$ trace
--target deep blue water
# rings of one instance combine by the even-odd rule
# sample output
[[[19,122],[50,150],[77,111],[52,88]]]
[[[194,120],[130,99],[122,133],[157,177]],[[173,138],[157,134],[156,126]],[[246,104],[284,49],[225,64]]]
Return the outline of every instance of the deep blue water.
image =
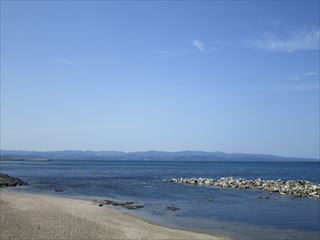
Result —
[[[315,198],[294,198],[273,193],[257,190],[225,189],[220,187],[183,185],[166,182],[162,182],[163,179],[175,177],[210,177],[215,178],[229,176],[240,177],[250,179],[258,178],[267,179],[302,179],[320,183],[320,162],[215,162],[151,161],[79,161],[55,160],[48,162],[0,162],[0,171],[22,178],[29,183],[29,187],[12,188],[17,191],[40,192],[74,197],[95,199],[100,198],[110,198],[137,201],[145,205],[145,209],[135,210],[130,210],[130,212],[159,223],[170,226],[207,232],[215,232],[227,234],[242,239],[320,239],[320,200]],[[181,209],[174,212],[167,210],[166,206],[173,205]],[[59,193],[53,192],[57,188],[63,188],[65,192]],[[269,199],[264,198],[269,195]]]

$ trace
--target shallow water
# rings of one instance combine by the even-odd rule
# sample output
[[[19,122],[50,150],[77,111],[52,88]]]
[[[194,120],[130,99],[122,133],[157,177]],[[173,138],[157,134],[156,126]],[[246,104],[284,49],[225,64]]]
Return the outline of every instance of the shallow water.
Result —
[[[98,198],[111,198],[136,201],[144,204],[145,208],[137,210],[128,210],[128,211],[158,223],[174,227],[199,231],[225,233],[240,239],[320,239],[320,200],[315,198],[295,198],[259,190],[226,189],[212,186],[198,186],[177,184],[161,181],[166,178],[179,177],[210,177],[214,178],[229,176],[240,177],[250,179],[258,178],[267,179],[302,179],[320,183],[320,162],[190,162],[176,161],[172,162],[124,161],[81,161],[55,160],[48,162],[0,162],[1,171],[21,178],[29,183],[28,187],[14,188],[15,191],[39,192],[59,195],[93,199]],[[172,205],[181,209],[173,212],[165,208]],[[55,193],[54,188],[63,188],[65,192]]]

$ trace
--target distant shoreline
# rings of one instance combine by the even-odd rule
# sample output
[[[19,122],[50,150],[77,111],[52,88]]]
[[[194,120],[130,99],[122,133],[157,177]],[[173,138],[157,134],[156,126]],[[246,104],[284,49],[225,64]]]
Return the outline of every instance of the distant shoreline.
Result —
[[[284,161],[297,162],[302,161],[319,162],[320,158],[289,157],[266,154],[235,153],[229,153],[214,151],[216,152],[198,151],[179,151],[175,152],[159,151],[144,151],[134,152],[112,151],[78,151],[74,150],[60,151],[31,151],[9,150],[0,149],[1,154],[0,158],[16,159],[45,160],[51,159],[54,160],[100,160],[139,161],[206,161],[223,161],[227,162],[234,161],[255,161],[260,162],[267,161],[265,162]]]
[[[35,157],[36,158],[28,157],[0,157],[0,161],[51,161],[47,158],[43,158]]]

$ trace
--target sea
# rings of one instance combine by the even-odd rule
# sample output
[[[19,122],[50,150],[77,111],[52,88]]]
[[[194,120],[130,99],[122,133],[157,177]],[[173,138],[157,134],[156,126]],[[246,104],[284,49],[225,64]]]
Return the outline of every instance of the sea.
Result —
[[[125,209],[120,207],[112,207],[154,223],[180,229],[185,229],[200,232],[226,235],[238,240],[283,240],[320,239],[320,199],[309,197],[299,198],[260,190],[223,188],[215,186],[191,185],[186,185],[162,181],[166,179],[184,177],[204,177],[217,178],[230,176],[251,179],[302,179],[320,183],[320,162],[271,162],[251,161],[247,162],[211,161],[126,161],[82,160],[54,160],[50,161],[0,161],[0,171],[22,179],[30,184],[27,186],[7,188],[11,191],[30,192],[73,198],[91,200],[108,199],[128,201],[132,201],[143,204],[144,208],[132,210]],[[176,211],[167,209],[170,205],[180,209]],[[63,189],[63,192],[55,192],[55,189]]]

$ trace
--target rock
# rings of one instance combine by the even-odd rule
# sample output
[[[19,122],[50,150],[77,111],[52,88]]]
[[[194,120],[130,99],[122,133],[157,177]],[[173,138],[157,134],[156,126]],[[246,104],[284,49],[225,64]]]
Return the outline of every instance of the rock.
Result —
[[[169,210],[174,211],[180,210],[181,209],[174,206],[170,206],[166,208]]]
[[[62,188],[57,188],[53,191],[58,192],[63,192],[65,190]]]
[[[10,176],[6,174],[0,173],[0,187],[6,187],[22,185],[28,185],[27,183],[18,178]]]
[[[311,196],[319,195],[318,194],[318,192],[314,191],[316,192],[312,192],[308,194]]]

